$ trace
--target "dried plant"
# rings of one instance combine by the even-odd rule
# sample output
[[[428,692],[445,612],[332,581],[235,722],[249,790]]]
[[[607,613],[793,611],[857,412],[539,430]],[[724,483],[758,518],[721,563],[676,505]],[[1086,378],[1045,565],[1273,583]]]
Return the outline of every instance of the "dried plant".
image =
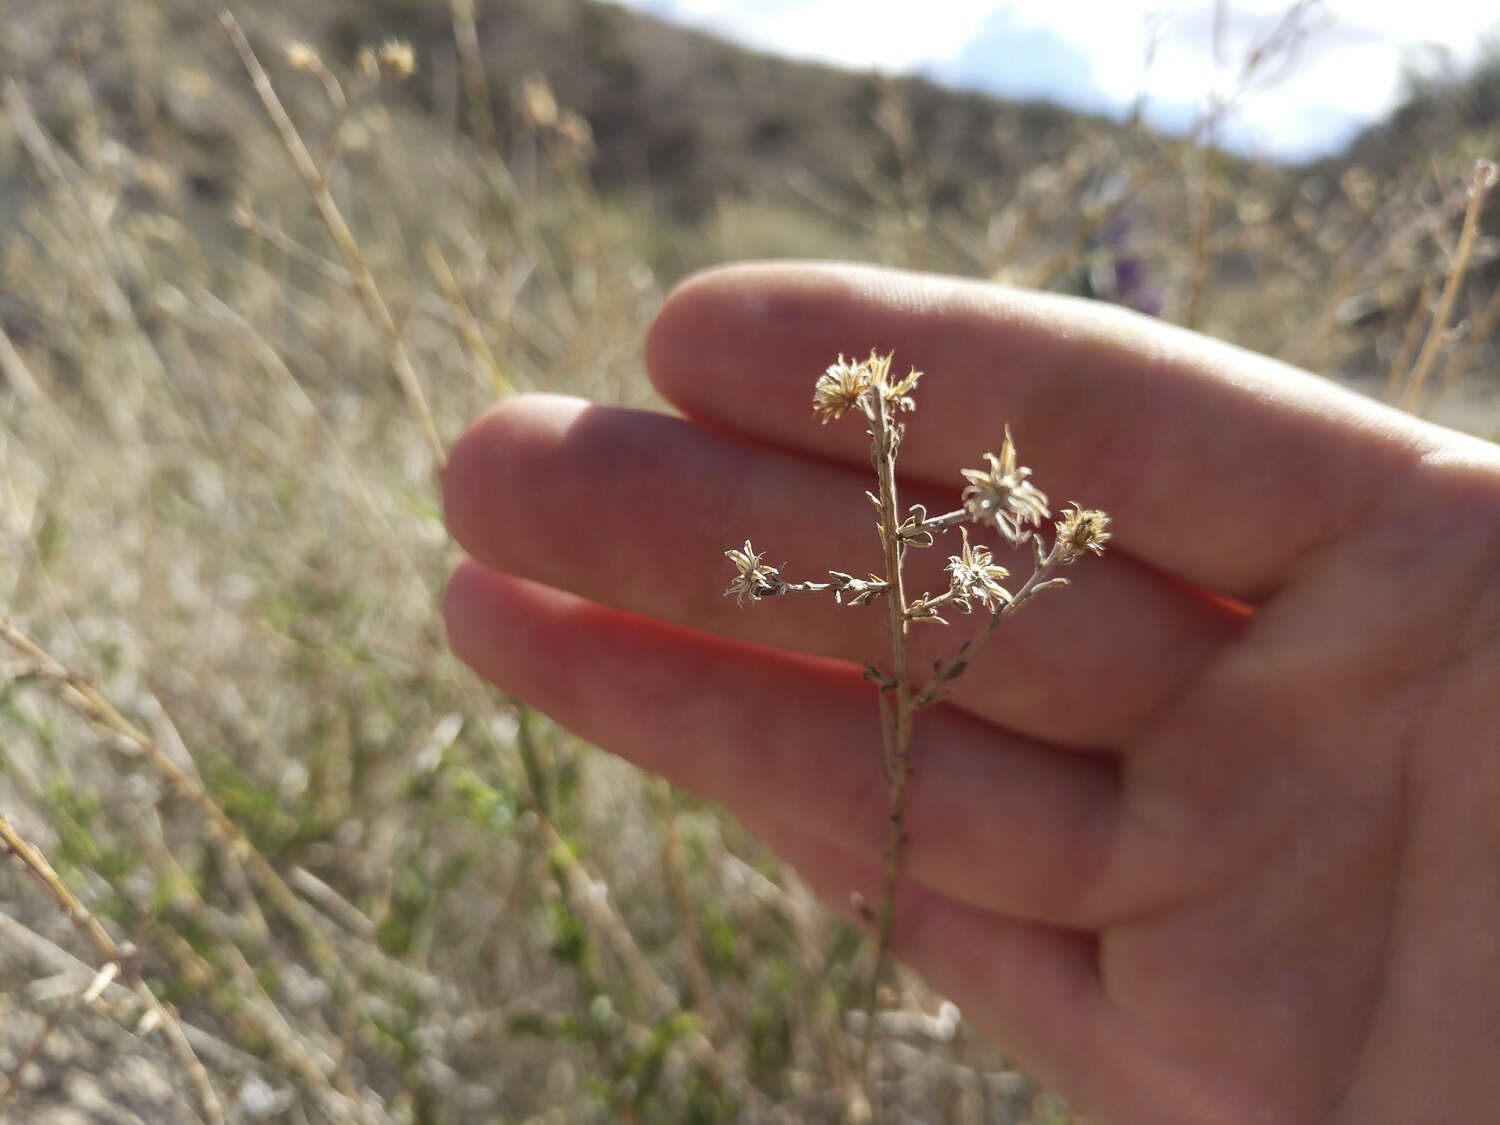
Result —
[[[890,378],[892,356],[873,353],[864,361],[848,362],[842,355],[815,381],[813,415],[824,424],[856,410],[866,418],[879,491],[867,494],[879,512],[877,528],[884,554],[885,574],[861,579],[840,571],[829,571],[830,582],[788,581],[750,544],[724,552],[738,571],[725,593],[743,603],[796,592],[831,592],[836,601],[858,607],[884,598],[889,612],[890,668],[866,665],[865,677],[878,685],[884,749],[883,768],[889,794],[889,827],[880,900],[875,910],[855,899],[877,933],[874,960],[868,983],[862,1065],[868,1068],[879,988],[889,954],[896,897],[907,841],[905,826],[913,721],[916,711],[942,701],[977,649],[999,624],[1038,593],[1068,584],[1057,572],[1089,553],[1101,554],[1110,535],[1106,513],[1072,504],[1056,523],[1050,547],[1038,530],[1051,514],[1046,495],[1030,482],[1031,470],[1021,465],[1008,427],[1000,453],[984,453],[985,469],[962,469],[966,483],[959,508],[931,517],[920,503],[901,515],[897,499],[897,457],[905,428],[896,418],[915,409],[913,393],[922,374],[914,369],[898,381]],[[944,610],[972,614],[977,604],[989,618],[947,661],[939,660],[919,683],[909,666],[908,629],[915,622],[945,623]],[[948,557],[948,590],[908,597],[902,572],[907,550],[934,547],[937,534],[956,528],[962,533],[959,553]],[[1001,584],[1010,571],[995,563],[990,548],[969,541],[967,523],[993,529],[1012,548],[1031,546],[1033,573],[1013,592]]]
[[[94,1002],[121,972],[142,1005],[142,1015],[135,1028],[142,1036],[159,1027],[165,1035],[167,1044],[190,1080],[201,1113],[200,1120],[216,1125],[224,1121],[224,1109],[207,1073],[184,1034],[174,1011],[163,1004],[140,977],[135,947],[118,944],[51,866],[41,850],[18,834],[4,814],[0,812],[0,855],[12,854],[58,904],[64,914],[94,946],[104,960],[104,965],[80,997],[85,1004]],[[0,1094],[0,1111],[14,1094],[28,1058],[15,1067],[4,1092]]]

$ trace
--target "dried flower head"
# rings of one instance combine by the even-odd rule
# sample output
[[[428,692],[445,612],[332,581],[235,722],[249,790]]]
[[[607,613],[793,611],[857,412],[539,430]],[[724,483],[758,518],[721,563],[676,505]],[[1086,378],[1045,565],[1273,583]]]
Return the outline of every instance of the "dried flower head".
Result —
[[[522,105],[526,118],[531,125],[538,128],[550,128],[556,125],[560,110],[553,91],[544,76],[537,72],[532,72],[523,78],[522,89]]]
[[[1088,552],[1103,555],[1104,545],[1110,537],[1108,516],[1104,511],[1083,508],[1075,503],[1063,512],[1063,518],[1056,523],[1056,550],[1060,563],[1070,564]]]
[[[994,564],[989,549],[981,545],[970,545],[966,528],[961,528],[962,546],[960,555],[950,556],[947,569],[951,577],[951,585],[957,597],[965,601],[976,600],[992,613],[1012,600],[1011,594],[999,583],[1010,574],[1005,568]]]
[[[989,466],[988,470],[963,469],[962,474],[969,482],[962,497],[966,509],[975,522],[992,522],[1013,545],[1023,542],[1030,536],[1030,526],[1037,526],[1050,515],[1047,497],[1026,479],[1032,474],[1030,468],[1018,466],[1015,447],[1008,426],[1000,455],[983,454]]]
[[[389,39],[380,46],[377,56],[380,72],[385,78],[404,79],[413,75],[417,68],[413,49],[409,43],[403,40]]]
[[[316,70],[321,65],[321,61],[316,51],[310,44],[300,40],[293,40],[286,43],[284,50],[287,64],[292,70],[308,72]]]
[[[824,425],[859,405],[860,397],[873,385],[869,362],[848,363],[841,353],[836,363],[828,367],[815,383],[813,402],[814,416]]]
[[[725,596],[735,595],[738,604],[743,605],[746,598],[753,601],[776,591],[779,578],[778,568],[762,565],[761,560],[765,554],[755,552],[750,541],[746,540],[743,550],[731,549],[724,552],[737,568],[737,576],[725,592]]]
[[[889,383],[889,369],[893,354],[880,355],[872,351],[867,359],[856,362],[846,361],[841,353],[836,363],[828,367],[815,383],[813,402],[814,416],[824,424],[857,407],[869,417],[871,408],[863,401],[865,393],[877,388],[891,408],[908,411],[914,409],[914,400],[908,397],[922,374],[913,369],[899,383]]]

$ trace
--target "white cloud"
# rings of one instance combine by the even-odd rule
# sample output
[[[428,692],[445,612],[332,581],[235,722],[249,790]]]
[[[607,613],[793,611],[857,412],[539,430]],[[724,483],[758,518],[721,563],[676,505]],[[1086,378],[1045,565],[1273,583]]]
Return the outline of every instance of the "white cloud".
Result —
[[[1003,90],[1004,57],[985,61],[983,73],[954,74],[954,63],[998,9],[1007,9],[1017,29],[1043,29],[1088,60],[1091,94],[1124,109],[1144,90],[1161,119],[1181,123],[1216,90],[1230,90],[1241,61],[1286,12],[1289,0],[1230,0],[1221,59],[1216,65],[1213,44],[1214,0],[1032,0],[929,0],[925,7],[868,0],[622,0],[628,4],[762,49],[794,57],[891,72],[924,72]],[[1236,122],[1225,134],[1237,145],[1268,153],[1299,157],[1343,143],[1355,123],[1377,121],[1397,103],[1402,65],[1420,44],[1438,44],[1461,66],[1473,62],[1485,32],[1500,35],[1500,17],[1475,0],[1324,0],[1312,21],[1321,29],[1300,46],[1294,62],[1253,95],[1237,102]],[[1066,105],[1070,90],[1060,88],[1047,94]]]
[[[959,50],[985,15],[996,6],[993,0],[948,0],[942,5],[940,18],[928,18],[927,12],[914,16],[912,6],[855,0],[625,0],[628,6],[642,7],[659,15],[763,49],[794,57],[897,72],[913,70],[924,63],[947,57]]]

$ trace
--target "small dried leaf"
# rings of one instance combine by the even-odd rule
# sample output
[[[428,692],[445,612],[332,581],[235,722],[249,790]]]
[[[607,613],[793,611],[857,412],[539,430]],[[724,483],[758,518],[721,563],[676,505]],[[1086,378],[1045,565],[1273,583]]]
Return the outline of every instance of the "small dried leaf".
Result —
[[[84,1004],[91,1004],[98,999],[117,976],[120,970],[118,962],[111,961],[100,969],[82,995],[81,999]]]
[[[966,670],[967,664],[967,660],[959,660],[940,672],[937,677],[940,682],[948,682],[958,677]]]

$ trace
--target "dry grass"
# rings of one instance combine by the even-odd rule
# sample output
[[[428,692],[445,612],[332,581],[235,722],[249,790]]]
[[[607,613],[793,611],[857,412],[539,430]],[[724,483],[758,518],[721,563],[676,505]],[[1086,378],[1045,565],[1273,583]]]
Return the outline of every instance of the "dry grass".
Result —
[[[453,558],[432,487],[441,445],[508,387],[541,387],[649,406],[637,343],[661,296],[660,269],[798,247],[1040,284],[1137,304],[1371,388],[1441,388],[1440,418],[1494,437],[1495,221],[1478,210],[1454,268],[1474,158],[1500,148],[1494,132],[1452,138],[1449,149],[1391,172],[1348,170],[1334,179],[1243,167],[1140,132],[1102,131],[947,204],[921,143],[930,109],[891,86],[872,109],[869,136],[892,153],[841,187],[785,169],[791,197],[723,196],[689,228],[650,210],[643,189],[598,190],[590,139],[562,101],[549,115],[532,77],[530,116],[459,108],[473,136],[417,109],[397,81],[366,81],[325,51],[343,106],[318,74],[285,65],[284,44],[318,35],[274,3],[240,12],[312,166],[295,168],[218,22],[195,6],[76,3],[23,4],[0,56],[6,76],[0,150],[0,619],[0,807],[13,857],[0,866],[0,992],[10,992],[0,1037],[0,1085],[17,1120],[38,1120],[124,1058],[167,1078],[162,1091],[137,1077],[89,1112],[101,1121],[214,1119],[187,1059],[197,1057],[227,1118],[302,1121],[838,1121],[853,1031],[841,1022],[868,973],[859,942],[730,819],[611,760],[478,684],[446,651],[435,606]],[[970,1034],[915,979],[900,977],[886,1031],[883,1100],[953,1122],[1066,1122],[1067,1110]],[[485,15],[457,1],[440,12],[462,66],[453,89],[524,95],[527,76],[476,69]],[[141,1030],[137,982],[163,1006],[157,1030]],[[98,923],[87,939],[64,916],[65,891]],[[110,963],[123,975],[82,1002]]]

